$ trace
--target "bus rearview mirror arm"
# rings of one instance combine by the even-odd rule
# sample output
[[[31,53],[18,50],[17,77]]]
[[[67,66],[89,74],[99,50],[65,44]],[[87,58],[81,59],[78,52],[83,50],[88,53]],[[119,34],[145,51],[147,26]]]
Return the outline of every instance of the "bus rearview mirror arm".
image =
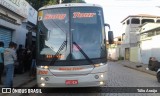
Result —
[[[110,25],[105,23],[105,24],[103,25],[108,26],[109,30],[110,30]]]

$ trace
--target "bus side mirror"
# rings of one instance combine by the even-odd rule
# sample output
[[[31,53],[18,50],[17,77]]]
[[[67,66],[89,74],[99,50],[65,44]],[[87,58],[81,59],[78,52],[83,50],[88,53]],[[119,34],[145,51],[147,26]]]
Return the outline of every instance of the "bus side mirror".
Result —
[[[113,44],[114,43],[114,39],[112,38],[114,38],[113,33],[113,31],[109,31],[108,32],[108,40],[109,44]],[[110,25],[105,23],[104,26],[107,26],[109,29],[110,30]]]
[[[109,44],[113,44],[114,42],[113,35],[113,31],[108,31],[108,40]]]

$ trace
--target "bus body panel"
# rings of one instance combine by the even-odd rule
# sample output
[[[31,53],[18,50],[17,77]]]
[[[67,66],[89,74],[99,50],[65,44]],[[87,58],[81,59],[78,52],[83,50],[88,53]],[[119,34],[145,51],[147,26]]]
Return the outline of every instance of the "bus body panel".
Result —
[[[78,74],[74,74],[70,75],[69,73],[67,76],[68,71],[64,71],[65,75],[55,75],[48,70],[45,71],[48,71],[48,74],[42,75],[37,75],[37,82],[39,87],[88,87],[99,86],[105,86],[107,82],[107,72],[108,72],[107,68],[107,64],[104,65],[99,67],[95,67],[92,71],[91,73],[87,74],[81,74],[80,75],[81,71],[79,71],[79,76]],[[78,84],[66,84],[66,80],[76,80]],[[45,69],[38,68],[37,72],[38,74],[39,70],[43,70]],[[42,85],[42,84],[46,84],[43,86]],[[73,71],[72,73],[74,73]],[[44,79],[41,79],[42,78]]]
[[[77,75],[82,74],[80,75],[87,74],[91,73],[94,67],[92,66],[94,65],[87,65],[85,66],[59,66],[61,67],[57,66],[51,66],[50,68],[50,72],[54,75],[58,75],[56,76],[61,75]]]

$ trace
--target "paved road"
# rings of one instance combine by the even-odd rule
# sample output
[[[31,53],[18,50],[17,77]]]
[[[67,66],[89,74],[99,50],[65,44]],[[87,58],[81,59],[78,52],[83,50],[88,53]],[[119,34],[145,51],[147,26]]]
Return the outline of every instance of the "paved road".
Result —
[[[131,69],[125,67],[117,62],[109,62],[109,70],[108,74],[109,78],[107,87],[160,87],[160,83],[158,83],[155,76],[141,72]],[[84,90],[84,93],[69,93],[71,92],[64,93],[63,89],[61,89],[59,90],[63,93],[45,94],[23,94],[22,96],[53,96],[160,96],[160,93],[102,93],[88,92],[88,88],[80,89],[80,90]],[[104,90],[103,92],[105,92]],[[87,92],[89,93],[86,93]]]
[[[135,70],[124,67],[120,64],[117,63],[119,62],[109,62],[109,77],[110,77],[108,82],[108,86],[111,87],[160,87],[160,83],[158,83],[156,77],[152,75],[145,73]]]

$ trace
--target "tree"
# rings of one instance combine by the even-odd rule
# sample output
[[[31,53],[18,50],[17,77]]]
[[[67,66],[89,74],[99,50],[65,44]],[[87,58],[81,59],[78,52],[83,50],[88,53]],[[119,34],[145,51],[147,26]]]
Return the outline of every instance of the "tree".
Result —
[[[59,0],[26,0],[31,6],[37,10],[41,7],[44,6],[48,5],[52,5],[59,4]],[[83,0],[62,0],[62,3],[85,3],[85,1]]]
[[[85,1],[83,0],[71,0],[71,3],[85,3]]]

